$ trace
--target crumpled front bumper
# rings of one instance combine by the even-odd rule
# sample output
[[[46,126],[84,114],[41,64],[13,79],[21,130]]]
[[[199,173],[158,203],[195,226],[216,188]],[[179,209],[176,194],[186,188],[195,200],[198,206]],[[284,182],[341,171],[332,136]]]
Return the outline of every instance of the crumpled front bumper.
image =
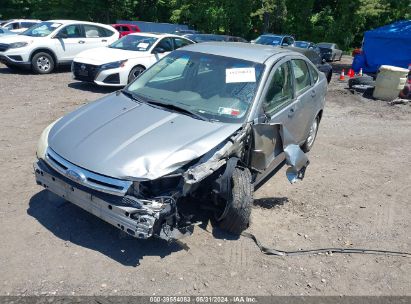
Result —
[[[161,218],[164,209],[159,208],[159,203],[155,201],[156,207],[152,209],[149,203],[140,201],[134,197],[128,196],[120,197],[102,193],[87,188],[68,179],[54,170],[42,160],[38,160],[34,165],[35,176],[37,184],[41,185],[46,189],[69,201],[92,214],[131,235],[137,238],[146,239],[151,237],[154,233],[155,226]]]

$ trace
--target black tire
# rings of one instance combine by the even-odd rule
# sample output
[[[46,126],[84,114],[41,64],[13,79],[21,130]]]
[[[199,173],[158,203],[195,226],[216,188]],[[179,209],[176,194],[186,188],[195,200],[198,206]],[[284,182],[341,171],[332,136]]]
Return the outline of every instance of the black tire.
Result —
[[[375,82],[373,78],[365,75],[366,76],[358,76],[354,78],[352,78],[348,80],[348,84],[350,89],[355,85],[360,85],[375,86]]]
[[[331,61],[334,62],[336,57],[336,55],[335,53],[332,57]]]
[[[253,196],[254,188],[252,182],[252,177],[250,171],[246,168],[235,168],[232,177],[232,197],[230,202],[228,202],[227,211],[225,216],[219,223],[220,228],[228,232],[239,236],[244,230],[248,228],[250,221],[251,210],[253,201]]]
[[[137,66],[133,68],[130,72],[130,73],[128,77],[128,83],[129,83],[135,80],[143,71],[144,73],[145,68],[141,66]]]
[[[53,56],[52,56],[48,53],[44,52],[40,52],[35,54],[32,58],[31,63],[32,69],[35,73],[40,74],[48,74],[52,72],[54,70],[55,66],[55,62]]]
[[[330,82],[332,78],[332,71],[329,71],[327,75],[326,76],[328,84],[329,82],[330,84]]]
[[[305,153],[309,152],[312,148],[316,139],[320,122],[320,119],[318,115],[313,122],[313,124],[311,125],[309,133],[307,138],[303,145],[302,144],[301,148]]]

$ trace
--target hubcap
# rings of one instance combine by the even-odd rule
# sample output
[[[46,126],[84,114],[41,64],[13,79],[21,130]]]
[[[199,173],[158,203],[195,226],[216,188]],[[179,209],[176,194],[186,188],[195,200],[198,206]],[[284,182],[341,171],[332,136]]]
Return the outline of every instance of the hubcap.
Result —
[[[307,139],[307,144],[310,148],[313,144],[316,136],[318,125],[318,121],[319,120],[315,119],[310,129],[308,138]]]
[[[47,57],[43,56],[42,56],[37,59],[37,65],[40,70],[44,71],[48,71],[50,68],[50,61]]]

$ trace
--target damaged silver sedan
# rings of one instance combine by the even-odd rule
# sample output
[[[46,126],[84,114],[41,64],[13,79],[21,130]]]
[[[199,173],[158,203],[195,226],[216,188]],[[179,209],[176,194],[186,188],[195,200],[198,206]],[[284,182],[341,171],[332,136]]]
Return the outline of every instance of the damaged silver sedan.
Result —
[[[248,228],[254,188],[261,185],[284,165],[288,165],[287,176],[291,183],[303,178],[309,161],[306,155],[313,145],[322,116],[328,81],[305,56],[286,49],[238,43],[202,43],[189,46],[171,53],[150,68],[126,88],[84,106],[54,122],[43,131],[37,149],[37,161],[34,166],[36,180],[38,184],[135,237],[144,239],[154,236],[169,240],[178,239],[192,232],[195,219],[186,211],[182,212],[182,203],[187,197],[204,202],[222,228],[236,235]]]

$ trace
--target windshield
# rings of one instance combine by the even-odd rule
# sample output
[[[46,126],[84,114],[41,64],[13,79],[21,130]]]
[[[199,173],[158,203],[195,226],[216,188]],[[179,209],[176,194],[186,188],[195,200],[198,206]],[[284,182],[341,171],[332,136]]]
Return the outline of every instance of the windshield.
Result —
[[[34,37],[44,37],[49,35],[59,27],[63,24],[59,23],[51,22],[42,22],[33,26],[20,34],[20,35],[24,35]]]
[[[269,45],[280,45],[282,38],[283,37],[275,36],[261,36],[257,38],[255,42],[256,44]]]
[[[151,48],[151,47],[157,40],[157,38],[153,37],[144,36],[138,35],[127,35],[113,43],[109,46],[111,48],[127,50],[134,51],[146,51]]]
[[[194,35],[194,39],[196,42],[200,42],[217,41],[225,41],[225,36],[213,35]]]
[[[296,47],[303,48],[308,48],[309,44],[308,42],[300,41],[296,41],[295,44]]]
[[[238,123],[243,122],[252,103],[264,68],[263,64],[233,58],[200,53],[178,50],[165,57],[149,69],[127,87],[127,91],[144,101],[161,103],[193,112],[209,120],[231,123]]]
[[[330,43],[318,43],[317,46],[319,46],[321,48],[332,48],[332,44]]]

